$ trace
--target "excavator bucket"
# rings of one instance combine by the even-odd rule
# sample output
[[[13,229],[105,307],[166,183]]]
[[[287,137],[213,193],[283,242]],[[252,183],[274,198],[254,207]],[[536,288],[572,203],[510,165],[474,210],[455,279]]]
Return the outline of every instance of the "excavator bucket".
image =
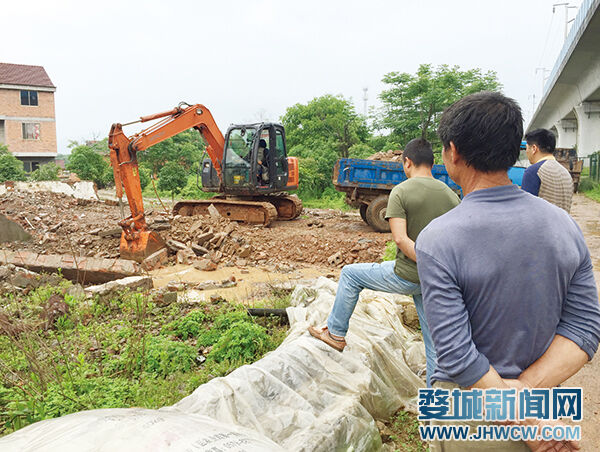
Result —
[[[132,240],[127,240],[125,236],[125,232],[122,232],[120,244],[120,254],[121,258],[133,260],[141,263],[144,259],[157,251],[166,247],[165,243],[161,236],[153,231],[146,230],[136,233],[137,237]]]

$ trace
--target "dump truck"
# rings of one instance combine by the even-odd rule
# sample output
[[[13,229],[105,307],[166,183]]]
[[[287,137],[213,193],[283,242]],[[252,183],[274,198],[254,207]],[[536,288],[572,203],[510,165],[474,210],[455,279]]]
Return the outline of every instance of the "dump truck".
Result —
[[[346,194],[345,202],[349,205],[359,209],[362,220],[378,232],[390,232],[389,224],[385,217],[389,194],[396,185],[407,179],[401,162],[345,158],[338,160],[334,168],[333,175],[333,182],[335,189]],[[433,177],[443,182],[462,197],[461,187],[452,181],[444,165],[434,165],[432,169]],[[525,167],[511,167],[507,173],[514,184],[521,185]]]

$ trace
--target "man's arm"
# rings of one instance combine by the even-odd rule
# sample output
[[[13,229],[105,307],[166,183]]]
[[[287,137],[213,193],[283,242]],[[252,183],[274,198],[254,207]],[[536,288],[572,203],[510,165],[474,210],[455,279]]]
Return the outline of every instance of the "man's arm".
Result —
[[[467,387],[476,383],[490,371],[490,365],[488,359],[478,351],[473,341],[469,317],[462,295],[462,291],[458,285],[455,273],[446,266],[417,246],[416,250],[418,271],[422,289],[426,318],[431,333],[438,359],[438,365],[441,370],[460,386]],[[417,241],[426,240],[422,232]]]
[[[564,306],[554,339],[544,354],[523,372],[519,378],[525,385],[533,387],[552,387],[562,383],[577,372],[587,361],[591,359],[597,350],[600,339],[600,308],[590,255],[586,250],[583,261],[572,278],[568,288]]]
[[[523,176],[521,188],[535,196],[538,196],[541,183],[541,181],[537,173],[538,173],[539,166],[529,166],[525,171]]]
[[[416,262],[415,244],[413,240],[408,237],[407,232],[407,223],[405,218],[389,218],[389,222],[394,242],[395,242],[400,250],[410,259]]]

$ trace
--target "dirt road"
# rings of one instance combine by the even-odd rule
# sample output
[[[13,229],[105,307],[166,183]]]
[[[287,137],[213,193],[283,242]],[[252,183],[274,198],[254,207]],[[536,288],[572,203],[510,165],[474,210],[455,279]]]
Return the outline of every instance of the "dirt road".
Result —
[[[594,451],[600,448],[600,404],[600,365],[600,358],[597,354],[593,360],[587,364],[574,376],[565,382],[564,386],[582,387],[584,396],[583,408],[584,416],[582,423],[583,451]],[[581,227],[590,251],[597,285],[600,290],[600,204],[577,193],[574,198],[571,214]]]

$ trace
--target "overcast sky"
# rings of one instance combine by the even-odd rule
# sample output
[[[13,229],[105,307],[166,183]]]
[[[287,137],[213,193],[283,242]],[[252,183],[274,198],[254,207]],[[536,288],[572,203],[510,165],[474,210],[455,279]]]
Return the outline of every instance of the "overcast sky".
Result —
[[[144,115],[172,108],[181,101],[206,104],[223,130],[232,122],[249,122],[263,119],[278,120],[288,107],[324,94],[340,94],[353,99],[361,113],[364,86],[368,88],[368,106],[377,106],[383,74],[393,71],[414,72],[421,63],[446,64],[496,71],[506,94],[518,100],[526,116],[531,116],[533,96],[539,101],[543,74],[539,67],[551,69],[562,45],[564,30],[564,7],[552,12],[554,0],[455,1],[439,0],[402,1],[310,0],[177,1],[81,0],[2,0],[2,14],[0,62],[43,65],[55,85],[58,152],[63,154],[69,141],[106,137],[113,122],[127,122]],[[135,126],[125,132],[135,132]]]

